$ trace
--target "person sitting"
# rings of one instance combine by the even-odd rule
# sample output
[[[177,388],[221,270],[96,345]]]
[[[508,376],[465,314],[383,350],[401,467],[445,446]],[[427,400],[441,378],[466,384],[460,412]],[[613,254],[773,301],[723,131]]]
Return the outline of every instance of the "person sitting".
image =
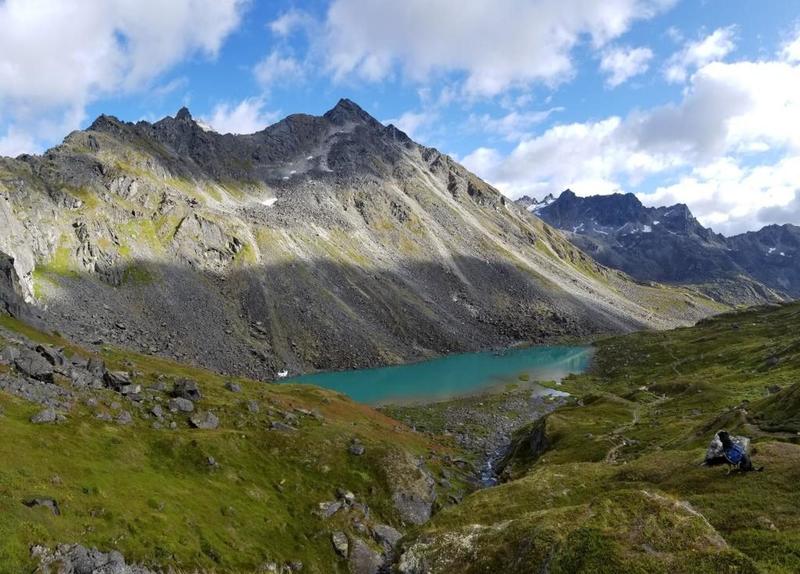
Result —
[[[763,467],[755,468],[749,454],[749,439],[745,437],[734,437],[724,430],[722,430],[717,433],[709,446],[704,463],[707,466],[711,466],[725,464],[729,465],[728,474],[735,469],[745,472],[754,471],[761,472]]]

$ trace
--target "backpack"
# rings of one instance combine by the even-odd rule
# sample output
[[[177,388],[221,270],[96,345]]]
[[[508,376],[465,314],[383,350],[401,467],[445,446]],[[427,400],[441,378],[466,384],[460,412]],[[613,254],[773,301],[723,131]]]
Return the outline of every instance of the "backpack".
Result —
[[[739,465],[743,461],[745,454],[745,450],[741,444],[734,442],[729,449],[724,450],[724,455],[728,462],[733,465]]]

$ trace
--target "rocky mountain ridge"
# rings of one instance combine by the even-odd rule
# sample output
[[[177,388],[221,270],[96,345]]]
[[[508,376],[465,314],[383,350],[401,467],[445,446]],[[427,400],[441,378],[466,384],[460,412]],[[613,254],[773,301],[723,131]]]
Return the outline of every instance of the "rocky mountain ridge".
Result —
[[[233,373],[269,378],[277,373],[370,366],[513,344],[690,323],[722,308],[695,291],[643,284],[594,262],[551,227],[532,218],[449,157],[414,142],[394,126],[384,126],[350,100],[343,100],[322,116],[295,114],[250,135],[218,134],[195,122],[187,109],[154,123],[130,123],[102,115],[86,130],[71,133],[62,144],[40,155],[0,159],[0,251],[11,257],[22,297],[54,328],[88,345],[112,343]]]
[[[729,237],[718,234],[700,224],[685,204],[662,207],[645,207],[634,194],[581,197],[567,189],[557,198],[534,212],[542,220],[564,231],[575,245],[605,265],[622,270],[638,279],[676,284],[694,285],[716,298],[732,303],[758,303],[800,296],[800,228],[792,225],[766,227],[760,231]],[[519,205],[532,205],[528,199],[522,198]]]

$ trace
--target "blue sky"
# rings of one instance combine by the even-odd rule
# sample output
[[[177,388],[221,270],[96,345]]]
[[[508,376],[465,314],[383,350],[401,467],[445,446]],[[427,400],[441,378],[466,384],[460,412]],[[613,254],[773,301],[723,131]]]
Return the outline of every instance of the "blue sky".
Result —
[[[194,116],[220,132],[251,132],[294,112],[321,114],[343,96],[354,100],[380,120],[394,122],[420,142],[448,152],[513,198],[524,193],[541,197],[569,186],[580,194],[634,191],[646,204],[687,203],[703,223],[730,234],[772,223],[800,223],[800,136],[790,127],[800,125],[800,4],[791,1],[681,0],[317,0],[302,1],[188,0],[130,2],[123,0],[0,0],[0,154],[42,151],[103,112],[128,120],[156,120],[187,104]]]

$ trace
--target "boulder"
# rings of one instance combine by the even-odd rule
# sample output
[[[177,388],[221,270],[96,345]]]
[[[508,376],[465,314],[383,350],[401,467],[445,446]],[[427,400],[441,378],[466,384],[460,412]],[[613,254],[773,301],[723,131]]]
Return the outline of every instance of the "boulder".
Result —
[[[119,371],[105,371],[103,378],[105,385],[109,388],[117,392],[121,392],[122,389],[131,385],[131,378],[129,372]]]
[[[51,498],[32,498],[24,500],[23,503],[26,506],[30,508],[41,507],[47,508],[51,511],[53,515],[58,516],[61,514],[58,502]]]
[[[172,396],[178,398],[184,398],[196,402],[201,399],[201,392],[196,382],[188,379],[182,379],[177,381],[176,381],[173,387]]]
[[[24,375],[37,380],[47,383],[53,383],[53,377],[54,373],[53,366],[41,355],[29,349],[20,349],[18,356],[14,360],[15,367]]]
[[[379,524],[372,528],[372,532],[374,539],[388,549],[394,548],[403,536],[403,534],[391,526],[383,524]]]
[[[128,425],[133,422],[133,418],[130,412],[126,411],[122,411],[117,415],[116,420],[117,424],[124,425]]]
[[[352,455],[357,456],[361,456],[365,454],[365,448],[363,444],[359,440],[354,438],[351,442],[349,446],[348,450]]]
[[[378,574],[382,567],[384,562],[383,556],[379,553],[371,548],[366,542],[356,538],[350,542],[348,566],[352,574]]]
[[[216,429],[219,425],[219,418],[210,411],[201,411],[203,412],[198,412],[192,415],[189,420],[190,424],[195,428],[199,429],[210,430]]]
[[[334,548],[337,553],[344,558],[348,557],[349,546],[349,542],[347,537],[345,533],[340,531],[332,532],[331,539]]]
[[[328,501],[319,503],[318,507],[319,509],[318,514],[323,518],[327,519],[331,517],[343,507],[343,503],[340,501]]]
[[[58,367],[63,366],[68,362],[61,351],[50,346],[41,345],[37,345],[34,350],[53,366]]]
[[[106,370],[104,362],[100,357],[92,355],[89,359],[86,366],[86,370],[96,377],[103,377]]]
[[[241,387],[239,384],[232,382],[228,382],[226,383],[225,384],[225,388],[231,392],[237,393],[241,392]]]
[[[36,424],[47,424],[56,422],[57,418],[57,414],[53,408],[47,408],[37,413],[30,418],[30,422]]]
[[[194,409],[194,405],[192,401],[187,399],[178,397],[179,398],[173,398],[169,400],[168,405],[169,410],[173,412],[192,412]]]

